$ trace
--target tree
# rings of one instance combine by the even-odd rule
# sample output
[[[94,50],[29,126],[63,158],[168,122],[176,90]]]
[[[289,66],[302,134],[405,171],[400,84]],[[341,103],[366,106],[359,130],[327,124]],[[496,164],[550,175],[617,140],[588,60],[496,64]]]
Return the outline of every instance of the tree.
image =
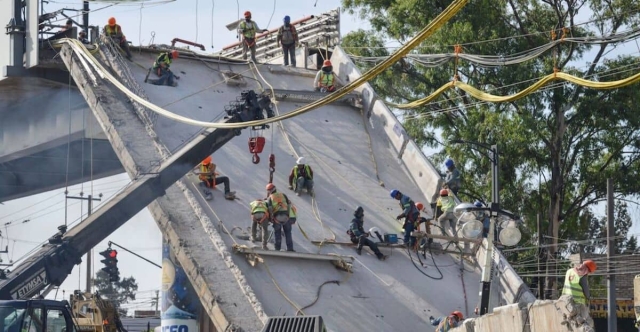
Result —
[[[614,232],[616,249],[615,254],[629,254],[634,253],[637,248],[637,239],[633,236],[629,237],[628,232],[632,225],[632,220],[628,212],[628,207],[626,202],[620,200],[615,203],[614,212]],[[607,218],[603,217],[599,219],[592,218],[592,222],[587,235],[587,239],[595,239],[585,246],[583,252],[587,253],[604,254],[607,252]]]
[[[138,289],[138,285],[134,277],[122,278],[117,282],[110,282],[108,274],[101,270],[97,272],[96,277],[93,281],[93,283],[101,296],[109,300],[118,310],[121,315],[126,315],[127,310],[122,308],[122,305],[131,300],[135,300],[136,293]]]
[[[403,113],[404,125],[410,135],[421,145],[442,150],[432,160],[438,164],[447,156],[454,158],[464,174],[465,181],[461,198],[490,197],[490,160],[465,145],[448,143],[455,139],[500,145],[500,177],[502,206],[525,217],[529,229],[535,229],[536,213],[545,216],[547,233],[553,241],[548,254],[555,258],[558,238],[579,239],[589,227],[588,208],[606,197],[606,178],[612,178],[618,196],[637,196],[640,190],[640,116],[636,108],[640,101],[640,90],[635,86],[611,90],[592,90],[569,84],[554,84],[523,99],[503,104],[479,103],[464,92],[451,90],[443,94],[437,101]],[[418,53],[453,53],[455,44],[463,44],[463,53],[500,56],[525,52],[563,37],[607,36],[640,23],[640,2],[627,0],[480,0],[471,2],[448,23],[417,49]],[[532,84],[532,80],[558,70],[581,77],[610,81],[630,76],[629,68],[638,69],[638,58],[626,56],[604,62],[606,53],[620,44],[613,39],[595,46],[572,43],[560,43],[548,52],[517,65],[486,67],[460,60],[432,68],[409,59],[397,64],[370,82],[385,99],[401,103],[424,97],[455,77],[481,89],[502,95],[513,94]],[[342,41],[346,51],[355,55],[369,56],[388,52],[375,48],[389,40],[404,42],[414,35],[447,6],[451,1],[431,0],[343,0],[343,8],[371,21],[372,31],[351,33]],[[591,12],[591,24],[579,24],[578,13]],[[546,282],[549,297],[555,290],[555,278]],[[359,63],[364,70],[371,65]]]

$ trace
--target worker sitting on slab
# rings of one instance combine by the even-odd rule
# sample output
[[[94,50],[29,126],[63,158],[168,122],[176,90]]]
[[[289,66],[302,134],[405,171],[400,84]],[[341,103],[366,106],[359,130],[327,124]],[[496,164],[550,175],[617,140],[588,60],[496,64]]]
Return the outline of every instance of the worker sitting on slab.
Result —
[[[166,85],[175,87],[178,83],[174,81],[174,78],[178,79],[179,77],[173,74],[170,68],[172,61],[178,58],[178,51],[174,50],[170,50],[172,51],[162,53],[158,56],[150,70],[154,72],[159,78],[155,80],[148,80],[148,74],[145,81],[155,85]]]
[[[259,224],[261,228],[262,249],[268,250],[267,246],[269,234],[268,230],[269,222],[270,221],[268,208],[266,204],[263,200],[260,199],[250,202],[250,206],[252,219],[251,234],[251,241],[256,243],[257,239],[257,228]]]
[[[410,236],[414,229],[414,222],[418,220],[419,212],[414,203],[410,197],[403,194],[395,189],[390,191],[390,196],[395,199],[400,201],[400,205],[404,212],[397,216],[396,219],[399,220],[403,218],[405,219],[402,227],[404,231],[404,243],[409,247],[413,247],[417,238]]]
[[[590,293],[587,278],[588,275],[595,272],[597,268],[596,263],[592,260],[588,259],[576,267],[568,269],[566,273],[563,290],[560,300],[564,300],[569,303],[573,302],[575,305],[571,311],[572,317],[580,316],[582,319],[581,325],[585,323],[594,328],[594,323],[590,315],[589,307]],[[570,309],[568,305],[566,309]]]
[[[440,189],[440,196],[435,204],[442,209],[442,213],[438,219],[441,227],[442,235],[446,236],[446,221],[449,221],[449,225],[453,236],[457,238],[456,225],[457,220],[453,212],[456,203],[454,197],[450,195],[449,190],[445,189]]]
[[[333,69],[331,61],[327,59],[324,61],[320,71],[316,75],[314,82],[314,87],[315,91],[327,92],[331,92],[335,91],[335,86],[334,84],[335,80],[335,76],[332,69]]]
[[[444,188],[452,191],[454,195],[457,195],[461,185],[461,176],[459,170],[455,166],[453,159],[447,159],[445,162],[446,169],[447,168],[445,181]]]
[[[235,192],[230,191],[230,182],[228,177],[224,176],[217,176],[220,174],[216,172],[216,164],[212,163],[212,156],[206,157],[199,166],[200,171],[199,178],[202,182],[205,187],[204,191],[206,200],[211,200],[213,197],[211,191],[207,188],[211,188],[216,189],[217,184],[223,183],[224,185],[225,199],[231,200],[236,199]]]
[[[354,217],[351,222],[349,230],[346,232],[350,235],[350,239],[352,243],[357,244],[356,251],[358,255],[361,255],[363,245],[367,245],[371,249],[379,260],[385,260],[386,256],[381,253],[376,243],[369,239],[370,234],[364,231],[363,225],[364,219],[364,209],[360,206],[354,211]]]
[[[437,318],[430,316],[429,318],[432,325],[437,327],[435,331],[438,332],[446,332],[456,327],[461,326],[464,319],[463,314],[459,311],[453,311],[449,316],[445,316]]]
[[[118,45],[125,51],[127,59],[131,60],[132,58],[126,38],[122,31],[121,27],[116,23],[116,18],[112,17],[108,19],[108,24],[104,26],[103,32],[107,37],[111,38],[112,41]]]
[[[314,196],[313,187],[313,172],[310,166],[305,163],[305,158],[300,156],[297,160],[296,165],[292,169],[290,173],[289,180],[289,188],[294,190],[299,197],[304,188],[311,196]]]
[[[242,38],[243,54],[243,59],[246,60],[248,51],[252,52],[251,53],[251,60],[255,63],[257,63],[256,56],[256,34],[258,31],[263,32],[269,31],[265,29],[261,30],[258,27],[257,23],[251,20],[252,16],[250,11],[245,11],[244,16],[245,20],[241,22],[238,27],[239,34],[244,38]]]
[[[292,224],[296,221],[291,219],[291,208],[292,204],[286,195],[277,191],[275,185],[271,183],[266,185],[267,197],[266,202],[273,226],[275,235],[275,250],[279,251],[281,249],[282,231],[284,230],[287,251],[295,251],[293,248],[293,243],[291,229],[292,231]]]

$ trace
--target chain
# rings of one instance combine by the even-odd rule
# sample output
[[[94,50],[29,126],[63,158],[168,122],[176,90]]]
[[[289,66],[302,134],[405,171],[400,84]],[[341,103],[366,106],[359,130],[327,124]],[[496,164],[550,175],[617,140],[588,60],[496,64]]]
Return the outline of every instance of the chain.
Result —
[[[269,173],[270,171],[269,178],[269,183],[273,183],[273,175],[275,171],[275,156],[272,152],[269,156]]]

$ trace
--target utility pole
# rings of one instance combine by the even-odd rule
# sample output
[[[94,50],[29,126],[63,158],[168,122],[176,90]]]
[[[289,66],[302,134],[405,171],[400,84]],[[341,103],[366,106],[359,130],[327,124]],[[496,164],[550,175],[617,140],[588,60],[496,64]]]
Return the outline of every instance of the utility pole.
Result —
[[[538,260],[538,299],[544,299],[543,291],[543,281],[542,283],[543,278],[539,275],[542,270],[542,265],[541,256],[544,249],[542,247],[542,225],[541,216],[539,212],[537,215],[537,226],[538,240],[537,238],[538,246],[537,258]]]
[[[91,292],[92,286],[92,262],[93,248],[87,253],[86,258],[87,265],[86,272],[86,292]],[[90,216],[92,213],[92,205],[93,201],[101,201],[102,194],[99,194],[99,197],[97,198],[92,197],[92,195],[88,195],[87,197],[83,197],[83,193],[80,193],[80,196],[65,196],[68,198],[73,199],[86,200],[88,204],[88,212],[87,216]]]
[[[607,254],[607,266],[608,310],[608,332],[617,332],[617,312],[615,275],[613,272],[612,260],[616,251],[616,247],[614,221],[614,204],[613,181],[610,177],[607,181],[607,245],[608,249]]]
[[[155,301],[155,311],[154,316],[158,313],[159,301],[159,290],[156,290],[155,293],[156,294]]]
[[[491,154],[492,174],[492,199],[490,209],[491,216],[490,221],[489,233],[487,237],[487,245],[484,265],[482,272],[482,279],[480,309],[480,315],[488,314],[491,283],[491,276],[493,261],[493,245],[495,234],[495,226],[498,220],[498,214],[500,210],[499,185],[499,157],[497,144],[490,147]]]

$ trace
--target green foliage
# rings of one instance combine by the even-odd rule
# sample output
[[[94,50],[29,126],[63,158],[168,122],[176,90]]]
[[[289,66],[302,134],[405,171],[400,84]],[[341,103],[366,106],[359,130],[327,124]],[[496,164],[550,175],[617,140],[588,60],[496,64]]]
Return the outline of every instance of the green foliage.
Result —
[[[122,278],[117,282],[110,282],[108,274],[101,270],[97,272],[96,277],[93,282],[100,295],[104,298],[108,299],[118,310],[121,315],[126,315],[126,310],[121,306],[131,300],[135,300],[136,293],[138,289],[138,285],[134,277]]]
[[[628,232],[632,225],[632,221],[628,211],[627,203],[623,201],[619,201],[615,203],[614,212],[614,230],[616,254],[627,254],[634,253],[637,249],[637,240],[635,236],[628,237]],[[592,216],[590,222],[589,228],[585,238],[588,239],[600,239],[594,240],[584,246],[581,252],[599,254],[605,254],[607,249],[607,241],[603,239],[608,238],[607,229],[607,220],[605,216],[599,219]]]

